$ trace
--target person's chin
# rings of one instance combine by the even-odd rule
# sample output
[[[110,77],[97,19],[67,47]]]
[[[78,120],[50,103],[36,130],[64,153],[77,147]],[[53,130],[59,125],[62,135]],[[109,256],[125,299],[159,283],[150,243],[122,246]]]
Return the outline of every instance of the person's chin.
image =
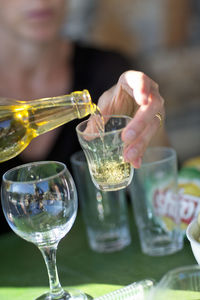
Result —
[[[50,28],[48,28],[45,30],[43,29],[33,30],[25,33],[24,37],[31,42],[40,43],[44,43],[42,44],[48,43],[55,40],[58,35],[58,31],[54,29],[50,30]]]

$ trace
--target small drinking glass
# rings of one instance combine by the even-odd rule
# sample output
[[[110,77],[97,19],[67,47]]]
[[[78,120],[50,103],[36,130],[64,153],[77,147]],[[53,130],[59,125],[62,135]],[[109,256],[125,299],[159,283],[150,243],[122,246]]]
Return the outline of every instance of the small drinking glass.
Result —
[[[133,174],[133,168],[130,163],[126,162],[124,159],[123,153],[125,145],[121,138],[122,131],[130,121],[130,117],[121,115],[119,116],[112,115],[110,116],[103,116],[104,123],[103,127],[99,126],[99,121],[96,125],[94,117],[80,123],[76,128],[78,138],[86,157],[88,164],[91,177],[93,182],[97,188],[103,191],[112,191],[119,190],[128,186],[132,180]]]
[[[14,232],[22,238],[35,244],[41,252],[45,261],[49,277],[50,291],[36,299],[40,300],[67,299],[87,299],[86,295],[78,291],[64,291],[59,281],[56,263],[56,252],[59,241],[69,232],[75,220],[77,212],[77,194],[74,182],[71,175],[63,163],[52,161],[30,163],[19,166],[6,172],[3,176],[1,191],[1,199],[4,214],[9,225]]]

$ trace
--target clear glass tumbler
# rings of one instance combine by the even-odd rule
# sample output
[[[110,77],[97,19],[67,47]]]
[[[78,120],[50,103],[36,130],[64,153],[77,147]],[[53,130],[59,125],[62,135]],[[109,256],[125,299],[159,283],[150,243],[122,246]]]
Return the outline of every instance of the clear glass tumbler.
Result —
[[[77,187],[78,197],[80,201],[81,209],[86,229],[89,245],[93,251],[104,253],[118,251],[128,246],[131,242],[131,237],[129,223],[127,201],[127,189],[123,189],[118,191],[104,192],[96,188],[91,179],[88,168],[88,165],[83,151],[80,151],[73,154],[70,159],[75,182]]]
[[[121,138],[122,131],[130,121],[132,119],[130,117],[121,115],[122,116],[103,116],[105,122],[103,130],[98,128],[95,123],[94,118],[90,118],[87,120],[80,123],[76,128],[77,133],[79,141],[86,156],[91,176],[93,182],[97,188],[103,191],[112,191],[119,190],[128,186],[132,180],[133,174],[133,168],[130,163],[126,162],[124,159],[123,153],[125,145]]]
[[[153,256],[159,256],[172,254],[182,249],[183,245],[183,233],[180,226],[181,222],[180,215],[180,204],[178,192],[177,177],[177,157],[176,152],[174,149],[167,147],[153,147],[147,149],[143,157],[141,168],[136,170],[133,183],[129,186],[135,217],[140,238],[141,246],[143,253]]]

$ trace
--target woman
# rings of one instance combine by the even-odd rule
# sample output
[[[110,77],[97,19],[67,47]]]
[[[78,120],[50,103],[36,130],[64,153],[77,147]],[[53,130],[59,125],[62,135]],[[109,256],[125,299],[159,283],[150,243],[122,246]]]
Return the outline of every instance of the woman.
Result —
[[[132,67],[127,60],[117,54],[85,47],[62,37],[60,33],[65,19],[67,8],[67,0],[22,0],[14,1],[0,0],[0,97],[14,98],[23,100],[55,96],[69,93],[76,90],[88,89],[92,95],[93,101],[97,102],[103,113],[127,113],[135,116],[123,133],[123,139],[128,145],[125,154],[126,160],[131,162],[137,169],[140,165],[143,152],[157,131],[164,116],[163,100],[159,93],[157,84],[141,72],[133,71],[125,72]],[[73,152],[79,150],[79,144],[75,132],[77,121],[73,121],[33,140],[29,146],[17,157],[0,165],[2,174],[8,169],[25,162],[37,160],[57,160],[65,162],[69,166],[69,158]]]

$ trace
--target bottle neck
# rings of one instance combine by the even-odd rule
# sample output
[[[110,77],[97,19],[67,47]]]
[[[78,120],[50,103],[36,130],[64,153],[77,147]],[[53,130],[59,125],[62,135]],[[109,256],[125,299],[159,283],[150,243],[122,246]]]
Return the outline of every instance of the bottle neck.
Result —
[[[30,105],[32,111],[34,116],[32,124],[34,123],[34,127],[36,128],[37,135],[39,135],[55,128],[71,121],[74,119],[81,118],[93,113],[96,109],[96,105],[92,103],[92,101],[89,93],[86,89],[82,91],[75,91],[70,94],[56,97],[49,98],[45,98],[31,101]]]

